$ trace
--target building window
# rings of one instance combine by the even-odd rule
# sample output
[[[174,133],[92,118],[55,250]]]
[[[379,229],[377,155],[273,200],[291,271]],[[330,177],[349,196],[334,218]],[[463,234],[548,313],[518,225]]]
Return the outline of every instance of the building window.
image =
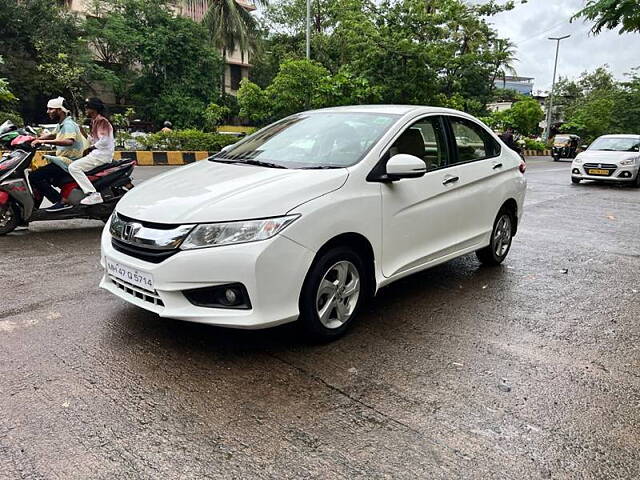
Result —
[[[242,68],[238,65],[230,65],[230,86],[231,90],[238,90],[240,87],[240,83],[242,79]]]

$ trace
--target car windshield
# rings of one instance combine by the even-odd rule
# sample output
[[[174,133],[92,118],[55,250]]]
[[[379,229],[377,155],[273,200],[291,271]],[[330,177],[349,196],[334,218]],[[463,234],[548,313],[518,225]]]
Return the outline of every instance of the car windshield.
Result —
[[[315,112],[295,115],[264,128],[255,134],[210,158],[211,161],[260,164],[267,166],[285,168],[335,168],[351,166],[359,162],[370,149],[399,117],[399,115],[370,113],[340,112]]]
[[[600,138],[594,141],[592,145],[587,150],[610,151],[635,152],[640,151],[640,137],[636,138],[624,137],[609,137],[605,138]]]

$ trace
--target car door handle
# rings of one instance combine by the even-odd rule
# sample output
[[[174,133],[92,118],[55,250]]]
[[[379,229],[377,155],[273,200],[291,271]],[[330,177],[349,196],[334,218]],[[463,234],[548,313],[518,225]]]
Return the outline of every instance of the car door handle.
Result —
[[[495,170],[503,167],[503,164],[502,163],[498,163],[493,165],[493,170]]]
[[[446,185],[454,183],[460,180],[458,176],[448,176],[447,178],[446,176],[443,182],[443,185]]]

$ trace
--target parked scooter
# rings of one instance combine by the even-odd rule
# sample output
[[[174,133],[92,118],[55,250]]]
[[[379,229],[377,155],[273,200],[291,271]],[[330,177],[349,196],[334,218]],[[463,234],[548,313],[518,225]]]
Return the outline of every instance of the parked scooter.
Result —
[[[16,138],[20,136],[31,135],[36,136],[36,131],[32,127],[28,126],[24,128],[19,128],[13,124],[10,120],[6,120],[0,127],[0,149],[11,149],[11,144]]]
[[[61,195],[64,201],[73,205],[73,208],[55,212],[49,212],[40,207],[43,199],[42,194],[33,188],[29,180],[30,166],[36,151],[30,146],[35,137],[20,136],[14,140],[13,151],[5,153],[0,159],[0,235],[7,234],[20,225],[28,222],[62,220],[76,218],[95,219],[107,221],[119,200],[132,188],[131,175],[137,161],[129,159],[114,162],[100,166],[86,172],[89,179],[104,199],[103,203],[87,206],[79,203],[85,196],[71,176],[67,174],[56,186],[60,188]]]

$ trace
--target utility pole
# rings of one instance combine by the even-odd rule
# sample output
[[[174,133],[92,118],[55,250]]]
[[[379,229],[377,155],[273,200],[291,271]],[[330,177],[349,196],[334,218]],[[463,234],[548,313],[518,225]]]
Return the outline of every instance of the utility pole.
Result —
[[[557,42],[555,59],[552,84],[551,91],[548,98],[548,102],[546,120],[546,124],[545,129],[543,133],[543,141],[547,141],[549,137],[550,133],[552,116],[553,100],[556,77],[560,41],[568,38],[572,35],[568,35],[561,37],[550,37],[547,39],[552,40]]]
[[[310,46],[311,24],[311,0],[306,0],[306,57],[308,61],[310,58]]]

